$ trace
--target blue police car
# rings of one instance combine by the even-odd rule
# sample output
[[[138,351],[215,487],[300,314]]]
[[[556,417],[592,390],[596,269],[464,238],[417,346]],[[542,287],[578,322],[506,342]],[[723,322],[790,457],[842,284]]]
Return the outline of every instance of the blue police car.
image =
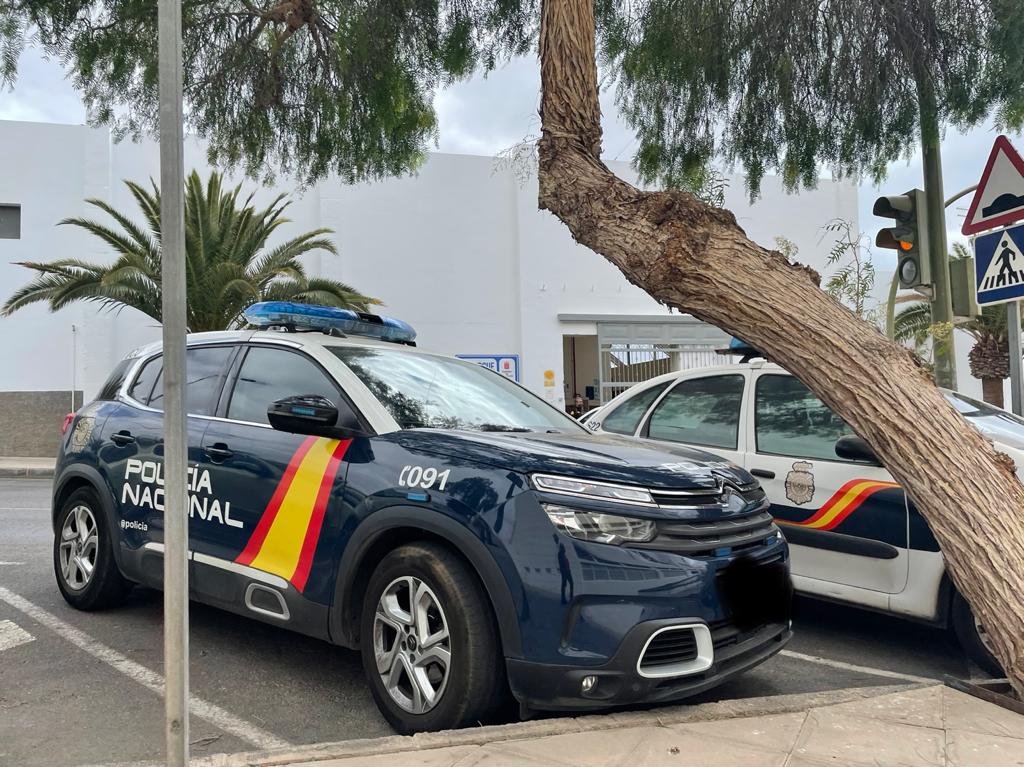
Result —
[[[360,651],[370,687],[383,714],[399,732],[449,728],[493,717],[513,695],[525,710],[580,710],[677,699],[711,687],[779,652],[790,636],[788,553],[759,484],[744,469],[695,449],[642,446],[619,437],[595,435],[512,381],[479,366],[412,348],[412,328],[392,319],[289,304],[257,304],[247,312],[248,330],[190,335],[187,353],[189,544],[191,598]],[[54,564],[59,589],[72,606],[88,611],[119,603],[135,582],[158,588],[162,582],[163,518],[162,364],[156,344],[131,354],[117,366],[99,394],[67,423],[53,488]]]

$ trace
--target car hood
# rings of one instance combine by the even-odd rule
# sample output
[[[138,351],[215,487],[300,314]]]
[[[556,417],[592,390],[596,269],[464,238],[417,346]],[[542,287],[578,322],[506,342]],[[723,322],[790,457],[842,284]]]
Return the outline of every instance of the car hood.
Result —
[[[661,488],[695,489],[716,487],[718,477],[740,486],[749,486],[757,481],[744,469],[713,454],[686,447],[651,446],[628,438],[602,434],[576,433],[518,433],[415,429],[398,432],[395,439],[406,448],[506,468],[523,474],[538,473],[558,474],[601,481]]]

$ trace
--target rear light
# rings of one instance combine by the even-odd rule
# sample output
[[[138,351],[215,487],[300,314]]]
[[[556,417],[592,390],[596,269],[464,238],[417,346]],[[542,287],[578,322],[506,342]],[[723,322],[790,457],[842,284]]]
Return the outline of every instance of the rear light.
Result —
[[[72,412],[67,414],[64,418],[63,423],[61,428],[61,432],[62,436],[65,434],[75,417],[75,413]]]

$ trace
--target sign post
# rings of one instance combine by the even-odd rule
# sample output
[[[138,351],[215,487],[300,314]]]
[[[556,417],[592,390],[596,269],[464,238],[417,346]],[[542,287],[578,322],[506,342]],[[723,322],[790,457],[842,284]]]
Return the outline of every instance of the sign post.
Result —
[[[1022,359],[1020,301],[1024,296],[1024,224],[977,236],[974,241],[978,305],[983,306],[1006,302],[1011,389],[1011,408],[1016,415],[1024,415],[1024,373]],[[962,228],[963,235],[973,235],[1024,220],[1024,161],[1006,137],[1000,135],[995,141]]]
[[[186,767],[189,761],[188,594],[187,556],[188,519],[187,512],[187,452],[184,398],[186,332],[186,291],[185,268],[181,0],[159,0],[158,13],[159,49],[159,119],[161,182],[162,318],[164,412],[164,638],[166,763],[172,767]]]

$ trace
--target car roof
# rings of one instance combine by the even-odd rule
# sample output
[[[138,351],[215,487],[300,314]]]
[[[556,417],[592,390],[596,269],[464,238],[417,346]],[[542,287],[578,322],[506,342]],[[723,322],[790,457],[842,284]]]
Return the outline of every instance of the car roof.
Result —
[[[297,348],[351,347],[388,349],[431,356],[447,356],[403,344],[365,336],[353,335],[329,335],[318,331],[300,332],[287,332],[275,330],[247,330],[213,331],[187,334],[187,343],[189,347],[220,343],[238,343],[264,340]],[[157,341],[134,350],[127,355],[128,358],[147,356],[161,351],[163,342]]]

